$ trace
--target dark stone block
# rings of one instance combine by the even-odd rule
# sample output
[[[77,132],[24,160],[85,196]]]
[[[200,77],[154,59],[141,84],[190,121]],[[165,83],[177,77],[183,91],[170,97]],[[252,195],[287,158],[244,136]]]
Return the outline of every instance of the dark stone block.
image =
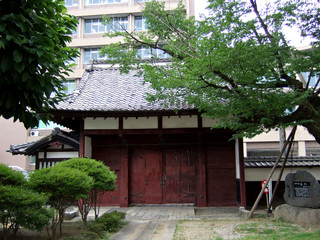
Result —
[[[320,185],[317,180],[310,172],[300,170],[295,173],[290,173],[286,175],[285,182],[285,188],[284,199],[287,204],[294,206],[310,208],[314,208],[315,209],[320,208]]]

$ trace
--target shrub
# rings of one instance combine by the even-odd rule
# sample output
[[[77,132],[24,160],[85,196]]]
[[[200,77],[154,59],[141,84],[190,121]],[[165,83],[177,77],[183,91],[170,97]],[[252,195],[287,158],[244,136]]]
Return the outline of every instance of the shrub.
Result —
[[[93,185],[93,181],[91,177],[84,173],[79,170],[56,165],[53,167],[34,171],[30,176],[29,181],[29,185],[34,189],[39,192],[45,193],[49,195],[48,202],[51,207],[58,210],[58,216],[54,217],[52,221],[51,228],[51,234],[50,238],[54,240],[56,230],[58,223],[60,226],[60,235],[61,233],[61,225],[63,221],[64,213],[65,209],[71,204],[72,204],[81,198],[86,198],[87,194],[91,190]]]
[[[24,185],[26,184],[26,180],[24,176],[21,172],[13,170],[6,165],[4,164],[0,164],[0,184],[5,185],[16,185],[14,186]]]
[[[103,191],[111,191],[115,189],[116,176],[112,170],[111,172],[109,168],[102,162],[93,159],[85,158],[72,158],[57,164],[57,166],[70,168],[77,169],[85,173],[93,179],[93,186],[86,199],[84,197],[78,204],[82,219],[86,225],[87,220],[87,216],[92,207],[95,213],[95,219],[98,217],[99,211],[98,203],[101,199],[103,195]]]
[[[4,238],[10,231],[14,231],[15,236],[20,226],[32,230],[36,230],[40,231],[45,226],[49,224],[49,219],[53,216],[51,211],[50,211],[44,207],[47,200],[47,197],[34,191],[20,187],[7,185],[8,186],[4,186],[0,185],[0,220],[3,228]]]
[[[124,224],[123,220],[125,217],[125,213],[121,212],[114,211],[109,213],[105,213],[100,217],[98,218],[88,226],[88,230],[94,232],[100,232],[104,231],[111,232],[115,232],[122,228]]]

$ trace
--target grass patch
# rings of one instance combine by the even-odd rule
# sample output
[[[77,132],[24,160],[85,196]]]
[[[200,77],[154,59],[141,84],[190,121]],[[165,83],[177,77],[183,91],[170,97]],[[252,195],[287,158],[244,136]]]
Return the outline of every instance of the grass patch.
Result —
[[[300,226],[283,221],[276,221],[268,217],[266,218],[257,218],[248,220],[240,219],[235,219],[219,220],[215,219],[199,220],[194,221],[194,220],[179,221],[176,226],[173,240],[191,240],[195,239],[200,240],[207,240],[211,239],[218,240],[229,239],[254,240],[316,240],[320,239],[320,230],[310,232],[310,229],[304,228]]]

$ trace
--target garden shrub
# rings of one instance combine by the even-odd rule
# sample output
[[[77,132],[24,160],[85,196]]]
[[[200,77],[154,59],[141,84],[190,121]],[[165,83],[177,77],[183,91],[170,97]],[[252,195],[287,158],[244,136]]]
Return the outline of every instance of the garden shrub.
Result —
[[[51,211],[45,208],[45,205],[47,200],[47,196],[38,193],[27,188],[25,184],[26,182],[22,173],[15,171],[8,167],[0,164],[0,213],[0,224],[2,228],[3,237],[5,240],[11,230],[16,235],[20,227],[23,227],[32,230],[36,230],[40,231],[45,226],[49,224],[49,219],[53,216]]]
[[[22,173],[18,171],[16,171],[10,168],[6,165],[4,164],[0,164],[0,185],[9,185],[18,186],[25,185],[27,181]]]
[[[62,234],[62,230],[61,225],[63,221],[64,213],[65,209],[72,204],[81,198],[86,198],[88,192],[92,189],[93,183],[93,179],[83,172],[79,170],[56,165],[52,167],[34,171],[30,176],[29,181],[29,185],[35,190],[39,192],[47,194],[49,196],[48,203],[53,209],[57,209],[58,213],[52,220],[51,227],[51,234],[50,239],[55,239],[55,234],[57,226],[60,225],[60,235]]]
[[[123,218],[124,220],[125,216],[125,213],[121,212],[114,211],[109,213],[105,213],[100,217],[95,220],[95,221],[88,225],[88,231],[97,232],[105,231],[108,232],[115,232],[122,228],[124,224]]]
[[[85,173],[93,179],[93,186],[91,190],[86,198],[82,198],[78,203],[80,213],[83,221],[86,224],[89,211],[93,208],[95,213],[95,219],[97,219],[99,214],[99,202],[101,201],[104,191],[113,191],[116,186],[116,176],[112,170],[111,172],[109,168],[103,162],[88,158],[72,158],[61,162],[56,166],[72,168],[79,170]]]

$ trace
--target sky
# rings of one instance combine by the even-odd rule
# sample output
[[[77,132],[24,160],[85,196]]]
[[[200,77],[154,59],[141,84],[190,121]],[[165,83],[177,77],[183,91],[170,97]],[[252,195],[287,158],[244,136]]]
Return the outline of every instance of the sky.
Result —
[[[304,47],[310,44],[310,40],[306,39],[303,41],[302,42],[297,29],[286,29],[285,31],[286,35],[291,42],[293,46],[298,47]],[[201,14],[207,14],[205,8],[206,8],[208,4],[207,0],[194,0],[195,8],[195,13],[196,19],[200,19],[199,16]],[[273,1],[271,0],[258,0],[261,1]]]

